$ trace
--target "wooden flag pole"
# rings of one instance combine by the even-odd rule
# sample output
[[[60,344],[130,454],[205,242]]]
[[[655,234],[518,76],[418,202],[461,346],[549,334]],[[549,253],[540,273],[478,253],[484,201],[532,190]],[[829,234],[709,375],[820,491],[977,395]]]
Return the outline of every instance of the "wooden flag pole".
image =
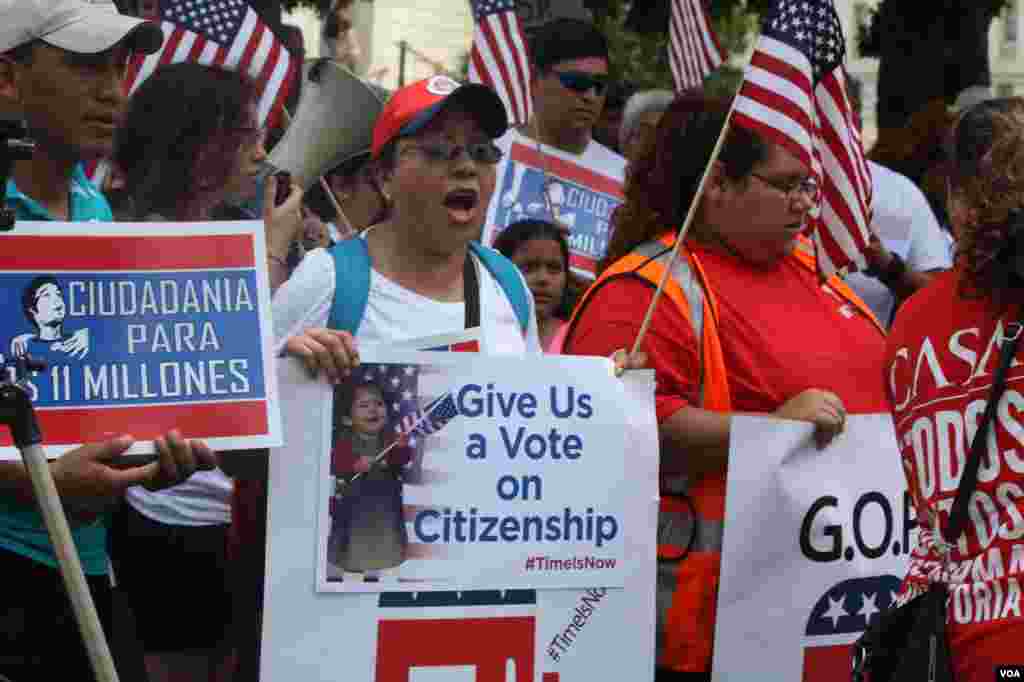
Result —
[[[666,265],[660,281],[651,302],[648,307],[639,331],[631,350],[631,355],[639,351],[642,341],[649,328],[655,308],[660,298],[672,269],[678,257],[681,246],[685,239],[694,218],[712,168],[717,161],[730,127],[732,116],[738,100],[738,92],[734,96],[721,131],[712,152],[686,216],[685,220],[677,236],[669,261]]]
[[[118,682],[119,678],[105,633],[98,615],[55,481],[41,443],[43,439],[28,392],[22,383],[29,371],[40,371],[45,365],[33,363],[28,356],[16,361],[17,383],[8,381],[0,382],[0,424],[9,427],[14,443],[18,448],[29,477],[34,495],[54,550],[60,572],[95,680],[99,682]]]

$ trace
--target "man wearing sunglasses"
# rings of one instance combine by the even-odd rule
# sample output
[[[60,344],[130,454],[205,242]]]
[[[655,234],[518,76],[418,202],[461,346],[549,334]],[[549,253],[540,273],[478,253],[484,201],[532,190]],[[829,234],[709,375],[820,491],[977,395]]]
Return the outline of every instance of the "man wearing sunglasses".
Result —
[[[534,108],[534,119],[522,129],[511,131],[497,142],[505,155],[497,170],[497,188],[488,213],[484,242],[490,244],[499,232],[511,223],[526,218],[554,221],[570,231],[571,267],[576,274],[593,279],[595,263],[603,257],[610,239],[610,215],[621,201],[626,159],[595,140],[593,136],[608,94],[609,68],[607,39],[590,23],[573,19],[557,19],[539,27],[530,44],[534,68],[531,84]]]

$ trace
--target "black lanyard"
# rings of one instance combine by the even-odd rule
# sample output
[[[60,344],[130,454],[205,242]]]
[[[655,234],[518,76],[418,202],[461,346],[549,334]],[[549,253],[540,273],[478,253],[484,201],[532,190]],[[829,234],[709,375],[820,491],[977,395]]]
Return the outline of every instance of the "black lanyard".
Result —
[[[476,267],[469,251],[467,251],[464,267],[463,280],[464,287],[465,329],[472,329],[480,326],[480,307],[479,284]]]

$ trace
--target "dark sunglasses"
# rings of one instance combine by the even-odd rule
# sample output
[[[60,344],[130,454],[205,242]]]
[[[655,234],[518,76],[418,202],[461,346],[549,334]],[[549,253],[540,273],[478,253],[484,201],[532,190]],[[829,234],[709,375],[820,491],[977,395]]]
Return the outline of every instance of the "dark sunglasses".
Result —
[[[417,149],[430,162],[438,163],[443,161],[451,162],[461,157],[464,151],[474,163],[493,165],[502,159],[502,150],[491,142],[477,143],[463,146],[447,142],[431,142],[410,145],[405,149]]]
[[[586,93],[593,88],[598,96],[602,96],[606,91],[608,87],[608,78],[604,75],[598,75],[574,71],[567,71],[563,72],[555,71],[554,73],[558,78],[563,87],[579,93]]]

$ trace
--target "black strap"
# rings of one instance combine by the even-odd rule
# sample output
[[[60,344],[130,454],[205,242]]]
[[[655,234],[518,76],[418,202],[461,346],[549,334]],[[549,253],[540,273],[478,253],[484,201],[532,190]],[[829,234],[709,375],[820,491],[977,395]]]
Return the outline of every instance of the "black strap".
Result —
[[[1015,356],[1022,330],[1022,322],[1017,322],[1008,325],[1001,344],[1000,363],[994,375],[992,387],[986,408],[972,442],[951,512],[949,522],[942,534],[944,540],[951,544],[958,540],[966,523],[968,503],[975,489],[982,451],[986,446],[988,428],[993,419],[1006,386],[1006,374]]]
[[[479,284],[476,267],[471,254],[467,251],[464,267],[463,279],[464,287],[465,329],[472,329],[480,326],[480,307]]]

